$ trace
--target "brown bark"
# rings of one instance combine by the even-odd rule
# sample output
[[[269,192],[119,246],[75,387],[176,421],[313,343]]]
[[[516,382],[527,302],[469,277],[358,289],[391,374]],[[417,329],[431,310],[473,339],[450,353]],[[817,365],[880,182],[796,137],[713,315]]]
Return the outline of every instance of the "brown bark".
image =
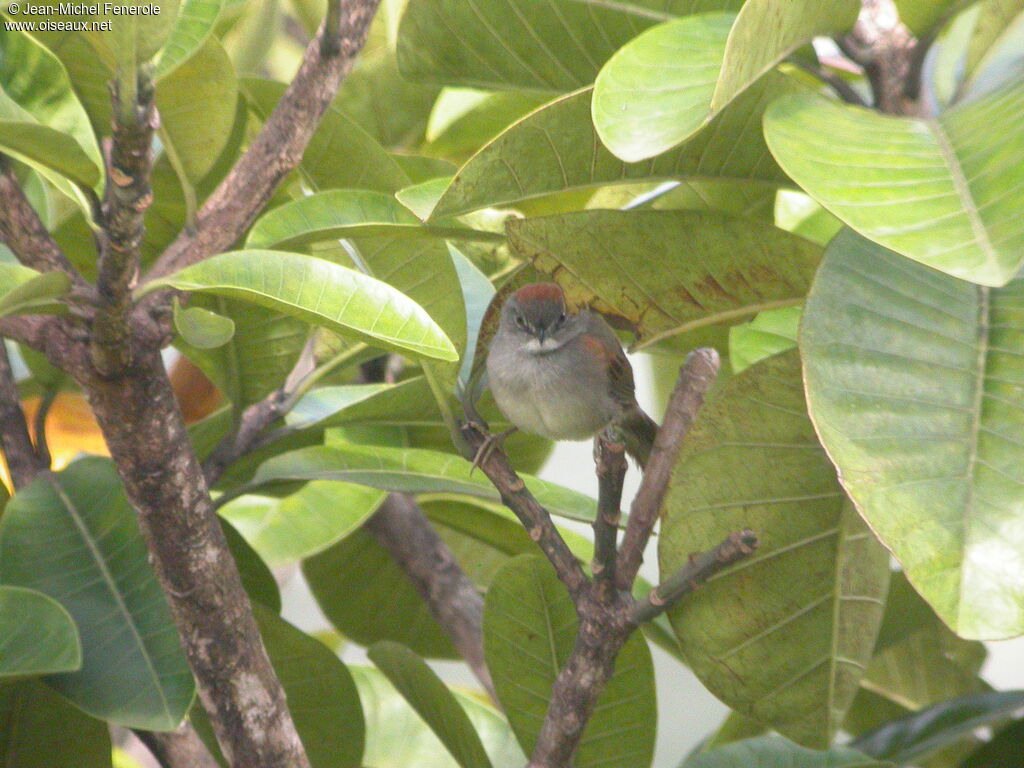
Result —
[[[402,494],[391,494],[366,524],[366,528],[389,553],[420,593],[432,614],[449,637],[456,649],[491,696],[497,701],[490,674],[484,660],[482,634],[483,599],[474,585],[464,573],[450,550],[412,499]]]
[[[36,451],[31,440],[27,422],[22,409],[7,352],[2,339],[0,339],[0,448],[15,488],[20,488],[29,483],[36,474],[47,467]]]
[[[222,750],[234,768],[262,768],[266,766],[305,768],[309,764],[286,707],[285,696],[266,655],[245,591],[223,535],[200,468],[194,455],[158,349],[140,348],[123,375],[111,380],[88,374],[80,380],[115,461],[130,502],[138,512],[140,527],[153,555],[153,564],[170,605],[201,695]]]

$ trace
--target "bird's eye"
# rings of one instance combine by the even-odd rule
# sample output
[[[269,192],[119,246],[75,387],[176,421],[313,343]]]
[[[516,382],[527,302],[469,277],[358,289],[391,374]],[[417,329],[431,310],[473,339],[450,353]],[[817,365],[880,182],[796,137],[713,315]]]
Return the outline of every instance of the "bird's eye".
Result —
[[[560,323],[564,322],[567,318],[566,312],[562,312],[559,317],[558,319],[559,323]]]
[[[516,315],[515,320],[516,324],[520,327],[525,328],[525,323],[524,319],[522,315]]]

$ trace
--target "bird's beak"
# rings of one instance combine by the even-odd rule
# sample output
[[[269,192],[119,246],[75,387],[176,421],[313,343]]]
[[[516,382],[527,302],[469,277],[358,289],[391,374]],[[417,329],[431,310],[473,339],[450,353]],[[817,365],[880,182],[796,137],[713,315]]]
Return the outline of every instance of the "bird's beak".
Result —
[[[544,342],[547,335],[547,329],[542,327],[543,328],[538,329],[538,339],[540,344],[543,345]]]

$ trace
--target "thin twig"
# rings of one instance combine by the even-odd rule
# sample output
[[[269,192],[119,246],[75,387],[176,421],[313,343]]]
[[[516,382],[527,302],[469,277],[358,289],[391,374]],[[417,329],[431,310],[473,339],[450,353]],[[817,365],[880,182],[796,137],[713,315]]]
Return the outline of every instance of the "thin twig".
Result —
[[[402,494],[390,494],[377,511],[366,523],[366,528],[387,551],[420,593],[430,611],[487,692],[497,701],[492,680],[484,659],[482,633],[483,600],[479,592],[462,570],[450,549],[431,526],[424,514],[412,499]]]
[[[0,445],[15,489],[20,489],[29,483],[38,472],[47,468],[34,449],[25,416],[21,407],[11,365],[2,339],[0,339]]]
[[[658,516],[678,451],[704,401],[704,397],[714,380],[719,368],[719,356],[714,349],[702,348],[691,352],[680,371],[680,375],[667,407],[664,422],[658,433],[639,489],[634,499],[619,554],[616,584],[620,590],[629,590],[643,561],[644,551]]]
[[[140,248],[144,233],[144,216],[152,200],[150,182],[153,160],[151,148],[153,134],[158,126],[158,118],[154,105],[154,84],[145,69],[127,76],[136,84],[133,101],[121,103],[126,97],[116,85],[112,89],[114,122],[107,176],[97,284],[99,300],[92,327],[92,359],[97,371],[106,377],[120,374],[130,364],[132,339],[129,317],[132,308],[131,285],[138,269]]]
[[[687,564],[668,577],[659,585],[650,591],[645,599],[637,603],[631,614],[631,621],[636,624],[651,620],[666,610],[674,602],[684,595],[694,590],[712,576],[730,565],[751,555],[758,547],[758,540],[754,533],[747,528],[742,531],[732,533],[714,549],[692,556]]]
[[[595,464],[599,487],[597,513],[592,525],[594,532],[594,556],[591,568],[593,574],[598,599],[607,602],[615,583],[618,528],[621,516],[621,503],[626,466],[624,445],[613,440],[605,430],[595,438]]]
[[[499,447],[494,447],[483,456],[478,465],[499,492],[503,503],[514,513],[549,560],[574,601],[581,599],[590,586],[590,581],[555,526],[548,512],[536,499],[512,467],[505,453]],[[466,421],[461,423],[461,432],[472,455],[476,455],[487,441],[487,435],[476,422]]]

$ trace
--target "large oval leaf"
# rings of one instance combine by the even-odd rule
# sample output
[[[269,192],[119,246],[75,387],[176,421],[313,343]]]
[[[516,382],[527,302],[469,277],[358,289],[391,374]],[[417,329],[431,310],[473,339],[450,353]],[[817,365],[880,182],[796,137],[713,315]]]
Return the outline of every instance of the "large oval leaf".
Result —
[[[366,530],[358,529],[329,548],[305,560],[302,565],[303,574],[318,605],[333,626],[354,642],[366,646],[382,640],[399,641],[427,658],[459,658],[443,628],[432,616],[419,593],[387,551]]]
[[[823,752],[805,748],[783,739],[768,737],[758,737],[735,742],[708,752],[699,753],[683,762],[680,768],[775,768],[872,768],[893,767],[892,763],[878,761],[854,750],[844,747],[836,747]]]
[[[765,133],[769,147],[782,167],[819,203],[868,239],[948,274],[988,286],[1002,286],[1014,277],[1024,260],[1024,222],[1018,214],[1024,204],[1024,185],[1019,184],[1024,168],[1024,132],[1017,129],[1024,119],[1024,85],[1018,84],[975,102],[955,107],[935,119],[892,117],[811,95],[785,97],[772,105],[765,115]]]
[[[368,656],[423,719],[462,768],[491,768],[491,763],[482,743],[469,718],[452,693],[436,674],[423,660],[407,647],[388,641],[382,641],[369,649]]]
[[[74,622],[69,613],[55,600],[40,592],[22,587],[2,585],[0,589],[0,677],[25,676],[77,670],[82,664],[81,645]]]
[[[26,680],[0,685],[0,752],[5,768],[111,768],[111,742],[108,725],[87,715],[61,698],[54,691],[37,680]]]
[[[354,530],[377,509],[386,494],[378,490],[355,484],[326,481],[310,482],[297,492],[283,498],[249,495],[233,500],[218,511],[228,520],[272,568],[288,565],[325,549]]]
[[[447,361],[457,361],[459,356],[451,341],[421,306],[389,285],[351,269],[320,259],[288,252],[252,250],[225,253],[197,263],[163,279],[146,284],[143,294],[164,286],[237,298],[284,313],[348,336],[353,336],[384,348]]]
[[[708,688],[731,707],[766,723],[793,740],[817,749],[829,746],[869,662],[880,622],[889,578],[888,556],[848,503],[806,413],[797,353],[792,351],[761,362],[723,383],[705,404],[681,452],[664,504],[659,552],[661,574],[667,575],[686,565],[692,552],[711,549],[730,532],[748,527],[757,533],[760,543],[757,555],[713,578],[669,612],[685,657]]]
[[[391,194],[365,190],[336,189],[304,197],[273,209],[257,220],[250,231],[246,241],[246,248],[293,248],[325,240],[365,236],[444,237],[475,239],[487,241],[503,241],[503,235],[454,226],[440,227],[426,226]]]
[[[56,271],[41,273],[16,263],[0,263],[0,317],[17,314],[40,313],[59,310],[62,306],[56,301],[70,289],[70,278],[66,273]]]
[[[364,764],[376,768],[408,768],[413,765],[433,768],[460,768],[458,764],[434,733],[390,683],[378,670],[366,667],[353,667],[352,672],[358,687],[366,718],[367,734]],[[474,696],[454,691],[454,696],[469,718],[495,768],[521,768],[527,762],[503,716]]]
[[[410,180],[392,158],[375,140],[353,121],[332,105],[328,107],[305,149],[299,169],[315,189],[356,188],[393,192],[407,185]],[[286,84],[244,77],[239,84],[250,106],[262,121],[266,121],[286,89]],[[339,147],[344,147],[345,151],[339,151]]]
[[[166,731],[178,726],[192,702],[194,686],[167,603],[148,562],[146,547],[111,460],[93,457],[77,461],[58,474],[44,473],[8,502],[0,527],[0,581],[37,590],[58,601],[74,618],[81,636],[83,663],[80,671],[48,676],[47,683],[91,715],[119,725]]]
[[[6,54],[0,58],[0,89],[38,122],[72,137],[95,169],[95,179],[91,184],[97,183],[103,160],[87,114],[72,89],[68,74],[58,59],[48,50],[25,33],[4,30],[0,30],[0,49]],[[86,170],[87,177],[92,177],[94,171]]]
[[[719,179],[775,184],[788,184],[788,179],[769,154],[759,125],[765,108],[774,99],[786,93],[803,92],[806,88],[794,79],[778,73],[770,73],[728,107],[689,142],[657,158],[636,164],[621,161],[601,144],[590,118],[592,87],[554,100],[513,124],[483,148],[461,168],[431,214],[439,218],[490,206],[499,206],[561,192],[607,184],[680,179]]]
[[[801,340],[810,413],[823,443],[840,472],[841,481],[872,528],[901,563],[910,581],[954,632],[970,638],[1003,638],[1024,634],[1024,529],[1018,524],[1024,514],[1024,464],[1019,433],[1024,421],[1024,318],[1020,310],[1024,279],[995,290],[972,285],[911,262],[847,230],[830,244],[805,310]]]
[[[735,323],[763,310],[793,305],[803,300],[821,254],[821,247],[763,222],[697,211],[593,210],[508,222],[510,243],[517,252],[560,282],[571,302],[590,305],[601,312],[624,318],[637,329],[640,346],[710,325]]]
[[[628,0],[612,3],[581,3],[574,0],[473,0],[411,0],[402,18],[398,42],[398,59],[401,72],[410,79],[444,84],[551,91],[568,91],[591,83],[603,63],[623,44],[644,28],[678,15],[725,8],[738,9],[743,0]]]
[[[175,169],[184,176],[183,183],[196,184],[213,166],[228,140],[235,121],[235,109],[238,97],[237,81],[231,61],[221,44],[215,40],[207,40],[193,55],[157,84],[155,98],[161,120],[160,137]]]
[[[485,659],[494,679],[495,689],[518,739],[526,752],[532,751],[546,713],[552,686],[573,648],[578,623],[575,608],[550,565],[540,557],[524,555],[511,560],[496,576],[486,595],[483,627]],[[654,685],[654,673],[649,651],[641,633],[634,633],[616,658],[615,672],[607,684],[586,727],[572,765],[578,768],[647,768],[653,756],[657,712]]]
[[[275,456],[262,464],[251,481],[255,485],[284,480],[332,480],[358,483],[388,491],[404,493],[437,492],[451,492],[500,501],[500,494],[481,473],[471,473],[471,463],[455,455],[423,449],[393,448],[337,442],[329,446],[313,446]],[[538,500],[551,514],[586,522],[594,520],[595,504],[593,499],[558,485],[525,475],[522,479]]]
[[[169,75],[196,52],[210,35],[221,11],[223,0],[183,0],[178,9],[178,13],[167,40],[162,48],[156,61],[156,79],[163,79]]]
[[[675,20],[646,31],[624,46],[606,63],[596,81],[592,108],[593,122],[602,141],[617,157],[630,162],[654,157],[686,140],[786,55],[818,35],[846,29],[853,24],[861,4],[855,0],[748,0],[735,18],[730,14],[704,14]]]

